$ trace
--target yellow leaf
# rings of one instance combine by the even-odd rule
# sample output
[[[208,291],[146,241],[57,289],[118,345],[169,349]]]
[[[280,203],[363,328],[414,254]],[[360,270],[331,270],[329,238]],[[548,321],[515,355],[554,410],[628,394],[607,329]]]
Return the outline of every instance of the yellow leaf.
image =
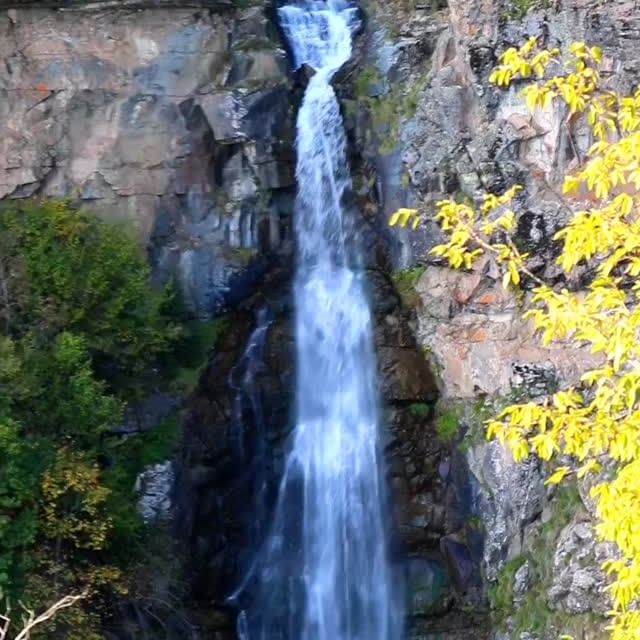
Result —
[[[587,474],[592,473],[596,473],[601,470],[601,466],[597,461],[593,460],[589,460],[588,462],[583,465],[578,469],[577,474],[578,479],[584,478]]]
[[[564,466],[558,468],[545,482],[546,485],[556,485],[560,483],[564,478],[572,472],[570,467]]]
[[[602,63],[603,57],[603,53],[601,48],[599,47],[592,47],[591,50],[591,54],[593,58],[598,64]]]
[[[520,275],[517,268],[516,264],[513,260],[508,263],[508,268],[511,279],[515,285],[519,284],[520,280]]]
[[[520,440],[512,445],[512,454],[516,462],[520,462],[526,459],[530,455],[528,443],[524,440]]]

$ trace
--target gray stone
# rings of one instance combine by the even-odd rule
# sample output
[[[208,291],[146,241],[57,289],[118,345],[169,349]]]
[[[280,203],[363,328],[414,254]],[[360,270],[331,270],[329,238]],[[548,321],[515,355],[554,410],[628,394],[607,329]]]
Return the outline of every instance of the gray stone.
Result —
[[[591,522],[576,518],[560,532],[553,560],[553,575],[548,594],[548,601],[551,608],[574,614],[590,612],[605,615],[612,607],[611,599],[605,588],[610,583],[610,579],[600,566],[604,560],[619,557],[614,544],[598,542]]]
[[[476,445],[470,449],[467,456],[470,469],[480,483],[481,491],[478,497],[479,503],[477,508],[483,521],[485,533],[484,550],[484,562],[487,578],[491,581],[495,580],[505,561],[520,554],[523,549],[523,534],[526,525],[536,519],[542,512],[545,495],[544,477],[538,461],[532,457],[521,463],[515,463],[510,453],[496,441]]]
[[[531,586],[530,564],[526,560],[518,569],[514,575],[513,592],[513,600],[516,605],[520,603]]]
[[[147,468],[137,477],[134,489],[139,496],[138,507],[146,524],[159,519],[166,519],[170,517],[172,508],[171,494],[173,489],[174,478],[173,461],[167,461]]]

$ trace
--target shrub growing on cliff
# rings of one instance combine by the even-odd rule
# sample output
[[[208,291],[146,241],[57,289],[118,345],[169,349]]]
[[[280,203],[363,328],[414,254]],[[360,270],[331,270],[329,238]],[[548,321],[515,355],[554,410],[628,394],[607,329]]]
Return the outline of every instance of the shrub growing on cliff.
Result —
[[[136,241],[120,226],[105,223],[86,213],[74,210],[64,201],[26,202],[6,206],[0,210],[0,235],[3,239],[0,248],[0,302],[5,333],[15,337],[30,334],[34,339],[47,340],[63,330],[84,338],[95,366],[110,382],[125,387],[170,347],[178,331],[163,313],[167,303],[167,292],[154,290],[149,284],[149,269],[144,254]]]
[[[124,588],[120,564],[130,562],[140,525],[132,498],[135,472],[111,443],[110,430],[122,418],[123,398],[144,387],[145,377],[171,350],[180,331],[168,314],[169,293],[151,287],[149,269],[138,243],[121,227],[105,223],[60,201],[15,203],[0,209],[0,607],[21,598],[35,609],[47,609],[53,600],[70,593],[82,594],[86,607],[64,608],[56,618],[42,623],[43,632],[57,638],[99,638],[100,611],[98,593],[120,593]],[[124,561],[113,545],[124,537],[131,543]],[[126,486],[110,480],[124,473],[130,480]]]
[[[439,203],[436,217],[448,241],[432,250],[455,268],[470,268],[481,255],[490,255],[502,269],[504,286],[518,285],[524,280],[535,285],[528,314],[545,343],[570,340],[589,345],[593,353],[602,354],[602,366],[584,374],[580,385],[557,393],[543,401],[510,406],[488,424],[488,436],[508,444],[518,462],[533,452],[545,461],[562,456],[563,463],[547,481],[553,484],[571,476],[598,474],[599,481],[593,490],[600,520],[596,530],[601,539],[617,543],[621,558],[609,560],[604,567],[614,578],[609,588],[613,603],[612,640],[633,640],[640,637],[640,310],[640,92],[623,96],[603,88],[600,75],[601,51],[581,43],[572,44],[564,68],[560,50],[541,50],[533,37],[522,48],[505,51],[490,81],[505,88],[518,79],[529,81],[522,92],[530,109],[545,109],[558,102],[565,109],[567,127],[586,120],[594,141],[581,166],[564,180],[564,193],[574,215],[555,238],[562,244],[558,262],[566,274],[592,274],[587,290],[577,292],[548,285],[529,269],[528,255],[520,251],[515,233],[516,219],[511,205],[520,188],[515,186],[501,195],[487,194],[479,209],[447,199]],[[395,214],[390,223],[417,226],[421,218],[415,210],[401,210]]]

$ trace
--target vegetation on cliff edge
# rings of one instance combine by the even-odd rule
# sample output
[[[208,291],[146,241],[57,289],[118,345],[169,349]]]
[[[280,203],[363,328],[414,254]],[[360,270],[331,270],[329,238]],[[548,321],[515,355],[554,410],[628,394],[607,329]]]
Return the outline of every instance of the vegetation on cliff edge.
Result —
[[[54,637],[60,640],[101,638],[100,625],[111,615],[110,604],[132,588],[127,570],[142,547],[143,527],[135,506],[133,480],[144,462],[156,460],[153,451],[170,452],[175,423],[166,435],[132,436],[123,447],[110,431],[120,422],[125,402],[145,394],[158,383],[158,371],[175,362],[176,346],[184,342],[172,290],[152,288],[145,253],[123,227],[105,223],[60,201],[22,202],[0,208],[0,610],[12,603],[15,617],[20,617],[18,599],[39,613],[66,595],[82,596],[82,602],[66,607],[34,631],[33,637]],[[13,625],[6,638],[15,637],[19,626]],[[122,552],[122,540],[128,541],[126,558]]]

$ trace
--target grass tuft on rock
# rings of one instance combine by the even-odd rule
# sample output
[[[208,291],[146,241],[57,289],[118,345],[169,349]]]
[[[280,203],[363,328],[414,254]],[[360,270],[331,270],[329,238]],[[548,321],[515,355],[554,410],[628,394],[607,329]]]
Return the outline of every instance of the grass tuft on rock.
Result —
[[[453,412],[448,412],[439,416],[436,421],[436,432],[440,440],[445,443],[449,443],[455,440],[460,430],[460,421],[458,415]]]

